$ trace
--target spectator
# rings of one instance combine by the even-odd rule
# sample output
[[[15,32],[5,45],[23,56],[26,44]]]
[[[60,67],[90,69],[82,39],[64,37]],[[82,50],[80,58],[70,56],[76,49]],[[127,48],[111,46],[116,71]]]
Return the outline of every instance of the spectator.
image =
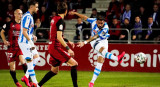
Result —
[[[128,18],[125,18],[124,21],[123,26],[122,24],[121,28],[128,29],[130,31],[132,29],[132,25],[130,23]],[[128,40],[128,32],[125,30],[121,30],[120,40]]]
[[[122,16],[122,23],[124,23],[124,20],[127,18],[130,22],[131,18],[131,7],[128,3],[125,7],[125,11]]]
[[[34,28],[36,29],[41,27],[41,22],[39,18],[37,18],[35,23],[35,27]]]
[[[90,17],[91,18],[97,18],[97,9],[95,8],[92,9],[92,13]]]
[[[39,17],[41,21],[41,26],[47,28],[49,27],[49,18],[48,14],[46,10],[46,7],[44,6],[42,6],[40,11],[39,12]]]
[[[12,18],[10,19],[14,19],[14,14],[13,5],[12,4],[8,4],[8,9],[6,13],[8,17],[9,16]]]
[[[50,20],[55,16],[58,14],[54,11],[52,11],[52,13],[50,17]]]
[[[19,7],[19,9],[21,9],[24,14],[26,11],[27,11],[24,7],[22,3]]]
[[[109,27],[115,30],[111,30],[110,28],[109,32],[110,36],[109,39],[112,40],[118,40],[121,32],[120,31],[120,24],[117,19],[118,18],[114,18],[111,26]]]
[[[118,5],[119,7],[119,2],[116,0],[112,0],[109,5],[108,11],[107,11],[106,15],[107,19],[106,17],[107,20],[106,20],[108,23],[112,21],[113,18],[119,18],[119,10],[117,9],[119,9]]]
[[[138,15],[140,18],[142,23],[142,27],[144,27],[149,24],[147,22],[148,16],[150,14],[148,14],[143,6],[141,6],[139,10]]]
[[[25,13],[28,9],[27,2],[27,0],[23,0],[21,4],[23,5]]]
[[[49,35],[48,37],[48,31],[47,30],[43,30],[40,29],[36,30],[36,35],[38,39],[48,39]],[[41,22],[39,18],[37,18],[35,24],[35,29],[43,27],[41,25]]]
[[[1,27],[5,27],[7,28],[5,29],[9,29],[11,21],[11,17],[9,16],[8,15],[5,19],[5,22],[3,26]],[[5,36],[6,35],[8,34],[8,30],[5,32]]]
[[[159,8],[157,4],[156,3],[153,7],[153,11],[151,15],[153,18],[153,22],[155,22],[158,26],[160,22],[160,14],[158,10],[159,10]]]
[[[124,10],[124,0],[119,0],[119,17],[123,14]]]
[[[154,31],[151,29],[156,28],[158,28],[158,25],[153,21],[153,17],[149,17],[148,20],[148,27],[147,25],[148,30],[147,31],[144,39],[147,40],[153,40],[155,36],[156,37],[157,36],[159,32],[158,33],[155,29]]]
[[[136,29],[132,31],[133,33],[132,39],[135,40],[141,40],[142,38],[142,24],[141,20],[139,16],[137,16],[136,15],[135,20],[134,29]]]
[[[86,28],[86,23],[81,20],[83,19],[79,18],[77,20],[77,24],[75,25],[76,27],[76,37],[75,35],[74,40],[80,40],[80,34],[81,34],[83,29]],[[88,35],[85,30],[83,33],[83,39],[86,39],[90,37],[86,35]]]

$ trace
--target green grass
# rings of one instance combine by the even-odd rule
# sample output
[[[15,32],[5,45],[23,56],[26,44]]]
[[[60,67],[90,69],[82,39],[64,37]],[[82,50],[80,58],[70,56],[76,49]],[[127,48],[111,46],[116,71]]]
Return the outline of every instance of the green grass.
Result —
[[[101,73],[95,83],[95,86],[93,87],[160,87],[160,73],[147,73],[129,72],[101,72]],[[70,72],[68,71],[60,71],[59,74],[54,77],[42,86],[45,87],[73,87],[72,84],[72,82],[70,76]],[[16,87],[9,73],[9,70],[0,70],[0,87]],[[91,79],[93,74],[93,72],[82,71],[78,71],[78,81],[79,87],[88,87],[88,83]],[[40,81],[43,77],[48,71],[40,71],[36,70],[36,76],[38,81]],[[23,86],[24,87],[26,87],[24,83],[20,81],[21,78],[24,74],[22,70],[17,70],[17,77],[19,81]]]

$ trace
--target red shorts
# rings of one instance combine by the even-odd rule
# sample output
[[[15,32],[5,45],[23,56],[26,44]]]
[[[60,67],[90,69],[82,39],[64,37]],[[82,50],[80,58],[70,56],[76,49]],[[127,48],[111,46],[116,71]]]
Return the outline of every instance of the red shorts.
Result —
[[[19,49],[16,49],[12,50],[8,50],[7,53],[7,58],[9,63],[17,60],[18,58],[19,60],[19,55],[23,55],[22,51]]]
[[[59,66],[63,63],[68,61],[71,57],[72,56],[69,56],[67,52],[66,52],[62,49],[59,47],[55,47],[51,48],[53,49],[49,48],[50,57],[49,64],[50,64],[55,67],[58,66]],[[50,45],[50,47],[51,47],[51,46]]]

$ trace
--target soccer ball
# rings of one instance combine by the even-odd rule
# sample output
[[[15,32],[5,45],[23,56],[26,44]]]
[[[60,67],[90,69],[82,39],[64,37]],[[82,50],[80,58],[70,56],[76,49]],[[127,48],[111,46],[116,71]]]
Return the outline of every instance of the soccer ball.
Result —
[[[141,52],[139,54],[138,52],[135,56],[136,63],[137,62],[141,64],[145,63],[147,59],[145,54]]]

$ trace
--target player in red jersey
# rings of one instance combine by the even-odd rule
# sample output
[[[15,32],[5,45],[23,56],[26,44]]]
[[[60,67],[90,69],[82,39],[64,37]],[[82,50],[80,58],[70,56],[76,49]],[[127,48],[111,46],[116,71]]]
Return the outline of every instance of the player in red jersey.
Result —
[[[59,3],[57,7],[57,11],[58,15],[52,18],[51,23],[50,30],[51,28],[50,32],[50,36],[49,51],[51,57],[49,61],[49,62],[51,66],[51,71],[48,72],[39,83],[39,86],[41,86],[46,82],[52,77],[56,75],[57,74],[59,70],[59,66],[64,62],[68,64],[70,67],[71,65],[71,74],[73,85],[74,87],[78,87],[77,82],[77,69],[78,63],[72,58],[74,55],[74,53],[65,42],[65,40],[67,41],[69,40],[64,39],[62,35],[63,31],[64,22],[63,20],[67,13],[67,4],[63,2],[62,2],[60,3]],[[61,45],[67,49],[68,51],[68,53],[66,52],[62,49],[61,50]],[[74,46],[72,43],[70,44]]]
[[[18,81],[16,77],[15,66],[16,65],[15,61],[17,61],[19,57],[19,60],[21,63],[23,67],[25,73],[27,69],[27,67],[25,61],[23,57],[23,55],[18,45],[18,38],[20,30],[20,23],[22,15],[22,11],[20,9],[16,9],[14,12],[15,20],[8,25],[4,24],[2,29],[1,32],[1,36],[4,43],[4,45],[8,46],[7,54],[7,58],[9,63],[10,69],[10,73],[14,81],[14,82],[17,86],[18,87],[22,87],[22,86]],[[8,35],[8,42],[5,36],[5,34]],[[6,26],[11,26],[7,28]]]

